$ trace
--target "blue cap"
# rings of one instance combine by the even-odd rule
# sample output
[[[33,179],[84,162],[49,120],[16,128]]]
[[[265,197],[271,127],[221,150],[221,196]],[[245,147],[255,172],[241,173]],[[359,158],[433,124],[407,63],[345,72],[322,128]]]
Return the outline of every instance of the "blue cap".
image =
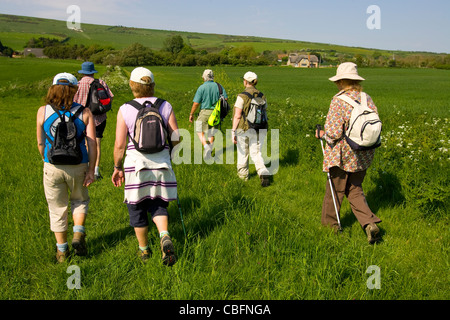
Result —
[[[94,63],[90,62],[83,62],[81,66],[82,69],[78,71],[78,73],[85,74],[93,74],[99,72],[94,69]]]

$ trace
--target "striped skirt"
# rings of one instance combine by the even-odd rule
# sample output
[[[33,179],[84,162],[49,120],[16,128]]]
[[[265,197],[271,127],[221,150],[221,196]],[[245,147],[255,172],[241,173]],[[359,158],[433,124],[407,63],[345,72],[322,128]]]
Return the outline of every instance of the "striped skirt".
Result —
[[[128,204],[136,204],[146,199],[154,199],[159,198],[167,202],[169,202],[177,199],[177,183],[176,178],[170,163],[170,157],[168,161],[161,161],[155,162],[151,160],[147,162],[138,151],[127,152],[127,156],[124,163],[125,187],[125,193],[124,202]]]

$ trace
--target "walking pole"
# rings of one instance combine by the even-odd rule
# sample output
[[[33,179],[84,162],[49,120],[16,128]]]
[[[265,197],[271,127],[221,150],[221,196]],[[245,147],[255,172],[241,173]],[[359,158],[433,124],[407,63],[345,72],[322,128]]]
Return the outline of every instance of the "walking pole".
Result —
[[[333,202],[335,210],[336,216],[338,223],[339,227],[339,231],[342,231],[342,228],[340,220],[339,213],[337,207],[335,196],[335,194],[329,171],[327,173],[327,179],[329,182],[329,183],[331,190]],[[316,124],[317,136],[318,137],[319,137],[323,154],[325,157],[325,152],[323,144],[323,141],[320,137],[321,126],[318,124],[317,126]]]
[[[187,238],[184,222],[183,216],[181,208],[181,206],[178,194],[177,192],[177,200],[178,208],[180,213],[181,221],[182,225],[185,238],[185,242],[187,242]]]
[[[185,228],[183,216],[181,208],[180,199],[179,201],[178,191],[177,193],[177,203],[180,214],[182,226],[185,238],[185,244],[187,241],[187,236]],[[171,160],[172,162],[172,153],[173,147],[174,147],[172,143],[171,138],[168,139],[169,145],[169,152]]]

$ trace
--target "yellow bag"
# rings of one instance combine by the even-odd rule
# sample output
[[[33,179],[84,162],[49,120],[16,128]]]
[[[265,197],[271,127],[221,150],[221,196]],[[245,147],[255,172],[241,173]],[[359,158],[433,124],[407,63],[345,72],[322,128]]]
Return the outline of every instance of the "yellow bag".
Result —
[[[215,126],[217,126],[220,122],[221,111],[220,108],[220,99],[219,99],[215,106],[215,107],[208,120],[208,125],[212,127]]]

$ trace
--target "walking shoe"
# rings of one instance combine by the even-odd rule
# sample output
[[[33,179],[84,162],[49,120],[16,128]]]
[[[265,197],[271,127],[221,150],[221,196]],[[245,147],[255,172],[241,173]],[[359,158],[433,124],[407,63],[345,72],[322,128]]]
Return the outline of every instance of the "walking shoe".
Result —
[[[170,266],[174,265],[177,259],[174,248],[173,244],[169,235],[164,235],[161,239],[162,260],[163,264],[169,266]]]
[[[269,176],[267,175],[261,175],[260,177],[261,185],[262,187],[266,187],[270,185],[270,183]]]
[[[212,150],[213,148],[211,144],[207,144],[204,146],[204,150],[203,157],[204,155],[204,160],[208,160],[211,159],[212,155]]]
[[[144,250],[138,249],[138,255],[143,262],[146,262],[150,257],[150,253],[151,253],[150,249],[146,249]]]
[[[61,252],[57,247],[56,258],[56,259],[58,263],[62,263],[66,261],[70,254],[69,250],[64,251],[66,252]]]
[[[76,255],[81,256],[85,256],[87,253],[87,248],[85,239],[86,235],[85,233],[79,232],[75,232],[73,238],[72,242],[72,246],[74,250]]]
[[[374,223],[370,223],[365,227],[366,235],[367,233],[367,238],[369,243],[372,244],[380,240],[380,238],[379,234],[380,230],[376,224]]]

